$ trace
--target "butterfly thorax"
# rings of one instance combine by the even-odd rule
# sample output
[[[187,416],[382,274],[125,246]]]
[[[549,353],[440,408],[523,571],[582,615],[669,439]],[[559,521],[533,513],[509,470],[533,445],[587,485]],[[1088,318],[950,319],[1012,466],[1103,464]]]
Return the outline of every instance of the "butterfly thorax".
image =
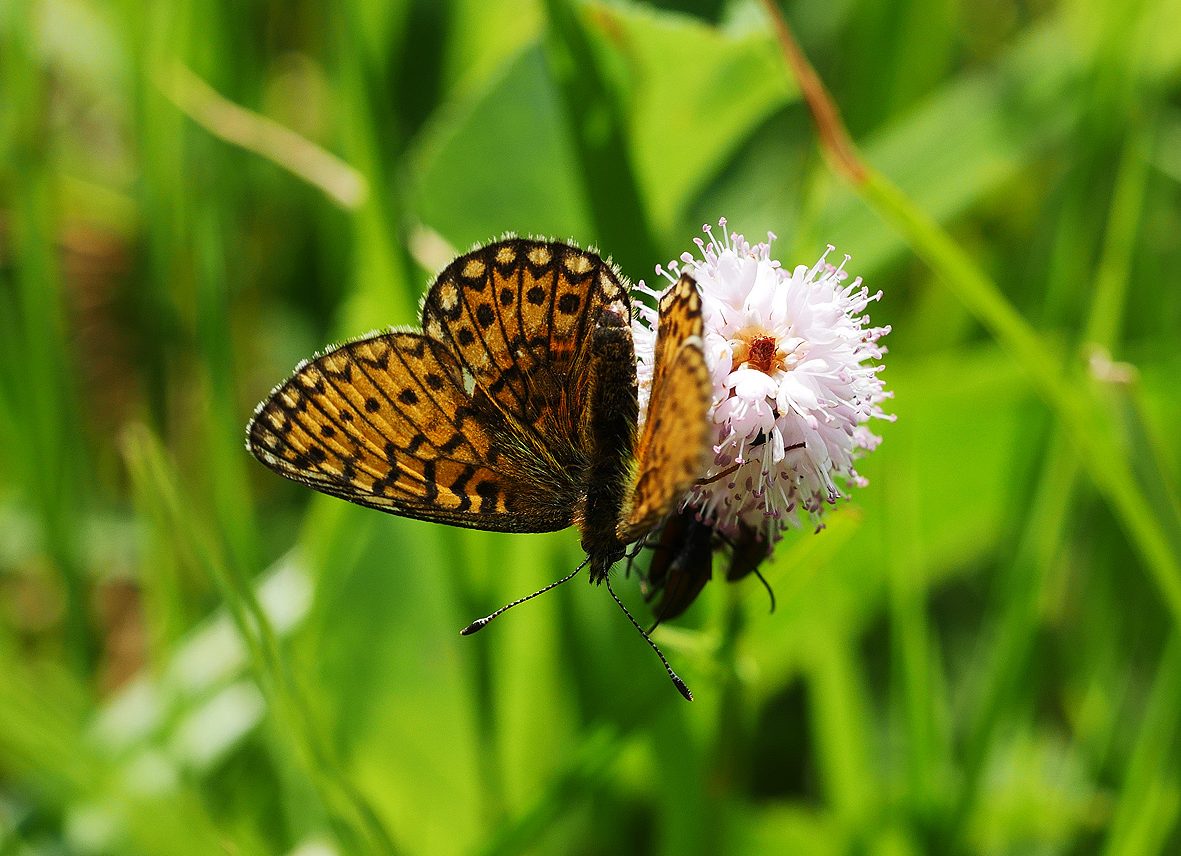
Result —
[[[627,316],[611,308],[601,310],[593,335],[592,348],[593,357],[586,393],[587,405],[581,427],[584,448],[590,451],[587,467],[585,502],[575,520],[582,533],[582,546],[590,558],[590,580],[596,583],[604,581],[611,566],[623,556],[627,545],[615,534],[628,490],[638,415],[634,348]]]

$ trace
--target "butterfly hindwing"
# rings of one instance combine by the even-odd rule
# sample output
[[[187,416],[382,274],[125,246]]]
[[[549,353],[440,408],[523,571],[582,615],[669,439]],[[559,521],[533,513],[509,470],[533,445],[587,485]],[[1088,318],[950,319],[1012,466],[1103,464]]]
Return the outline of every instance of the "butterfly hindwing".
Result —
[[[631,542],[653,529],[674,507],[704,470],[711,447],[711,428],[707,415],[712,396],[712,384],[702,345],[701,298],[694,280],[686,273],[661,297],[652,384],[644,426],[636,447],[635,472],[630,500],[617,530],[621,541]]]
[[[283,475],[340,498],[403,516],[495,531],[552,531],[569,526],[577,490],[560,472],[544,479],[522,462],[521,449],[505,442],[506,430],[496,409],[480,408],[465,387],[464,371],[444,344],[417,333],[395,332],[371,336],[343,345],[303,365],[260,406],[248,429],[249,448],[262,462]]]

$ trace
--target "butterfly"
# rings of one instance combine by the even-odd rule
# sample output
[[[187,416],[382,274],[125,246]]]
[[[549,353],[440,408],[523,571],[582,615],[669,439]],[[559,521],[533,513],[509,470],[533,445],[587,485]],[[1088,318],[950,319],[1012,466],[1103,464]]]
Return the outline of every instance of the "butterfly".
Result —
[[[577,526],[587,559],[568,576],[469,625],[462,633],[475,632],[507,609],[567,581],[588,565],[591,583],[606,583],[611,596],[658,655],[679,692],[691,699],[688,689],[612,590],[608,572],[633,543],[662,523],[703,471],[712,446],[708,414],[713,389],[702,346],[701,296],[687,273],[661,296],[650,401],[640,430],[630,291],[615,268],[595,253],[560,242],[507,237],[455,258],[432,282],[421,307],[421,328],[373,333],[328,350],[302,363],[258,405],[247,429],[247,448],[259,461],[280,474],[322,492],[395,515],[475,529],[509,532],[547,532]]]
[[[712,577],[714,553],[728,551],[726,581],[735,582],[754,572],[770,594],[772,612],[775,606],[774,594],[757,567],[770,555],[772,543],[750,526],[740,525],[737,537],[726,538],[707,522],[699,520],[692,509],[683,509],[669,515],[657,530],[645,540],[644,546],[651,548],[652,552],[648,567],[640,582],[645,601],[651,602],[655,623],[649,632],[660,622],[678,617],[691,605]]]

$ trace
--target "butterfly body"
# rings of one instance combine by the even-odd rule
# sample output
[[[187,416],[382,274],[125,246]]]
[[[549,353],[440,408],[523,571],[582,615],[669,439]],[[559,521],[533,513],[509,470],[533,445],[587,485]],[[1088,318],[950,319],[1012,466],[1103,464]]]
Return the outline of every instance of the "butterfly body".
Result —
[[[627,545],[618,537],[617,528],[627,497],[638,415],[634,348],[629,319],[610,309],[601,311],[593,336],[592,349],[593,357],[588,379],[586,415],[583,426],[584,444],[590,453],[582,482],[587,488],[578,523],[581,533],[581,545],[590,558],[590,578],[593,583],[602,582],[611,566],[623,556]]]

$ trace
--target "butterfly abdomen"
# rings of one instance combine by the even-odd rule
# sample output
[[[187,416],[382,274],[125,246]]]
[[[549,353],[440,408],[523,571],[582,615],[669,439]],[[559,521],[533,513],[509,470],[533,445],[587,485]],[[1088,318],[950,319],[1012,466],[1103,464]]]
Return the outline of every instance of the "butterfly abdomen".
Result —
[[[586,499],[581,521],[582,545],[590,558],[590,575],[592,582],[601,582],[614,562],[622,557],[626,545],[617,537],[616,530],[628,488],[638,415],[634,350],[629,317],[615,308],[604,308],[596,321],[591,345],[593,357],[584,399],[587,403],[582,428],[584,447],[590,450],[586,483]]]

